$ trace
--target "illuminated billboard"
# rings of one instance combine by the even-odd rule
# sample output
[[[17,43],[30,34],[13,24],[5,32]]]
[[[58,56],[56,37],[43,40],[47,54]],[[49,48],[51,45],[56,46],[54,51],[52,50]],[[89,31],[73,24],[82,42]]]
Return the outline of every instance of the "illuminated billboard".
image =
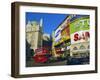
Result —
[[[61,31],[61,35],[63,40],[67,40],[70,39],[70,29],[69,25],[67,26]]]
[[[59,42],[61,38],[61,27],[60,27],[56,29],[54,37],[55,37],[55,42]]]
[[[70,30],[71,40],[71,44],[75,44],[76,43],[89,41],[90,37],[90,31],[89,33],[90,26],[90,22],[89,24],[90,20],[88,15],[76,15],[71,21],[70,26]]]

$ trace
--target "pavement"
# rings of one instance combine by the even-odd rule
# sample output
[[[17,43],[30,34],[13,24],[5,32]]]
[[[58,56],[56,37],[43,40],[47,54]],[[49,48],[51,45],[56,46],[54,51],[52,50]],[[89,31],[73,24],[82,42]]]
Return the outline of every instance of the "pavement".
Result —
[[[82,64],[80,65],[85,64],[89,64],[89,59],[87,58],[70,58],[70,60],[68,59],[69,60],[64,59],[66,60],[58,60],[45,63],[37,63],[33,61],[35,60],[32,59],[26,62],[26,67],[35,67],[48,66],[54,66],[67,65],[78,65]]]

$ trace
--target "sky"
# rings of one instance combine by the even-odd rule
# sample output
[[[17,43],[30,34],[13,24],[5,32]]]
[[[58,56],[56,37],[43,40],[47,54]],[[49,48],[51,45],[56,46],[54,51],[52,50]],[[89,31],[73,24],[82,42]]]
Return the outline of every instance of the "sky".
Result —
[[[52,34],[52,30],[53,32],[55,28],[56,29],[64,20],[68,15],[66,14],[58,14],[44,13],[38,13],[30,12],[26,12],[26,25],[28,21],[35,21],[40,22],[41,17],[43,20],[43,32],[47,34]]]

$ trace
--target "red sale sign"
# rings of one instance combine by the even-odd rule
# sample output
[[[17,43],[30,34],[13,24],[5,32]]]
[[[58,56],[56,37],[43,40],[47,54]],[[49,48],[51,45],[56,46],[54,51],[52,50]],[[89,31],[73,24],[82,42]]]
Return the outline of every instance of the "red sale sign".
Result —
[[[89,41],[90,37],[90,35],[89,31],[78,31],[80,32],[76,32],[72,34],[71,35],[71,42],[72,44],[80,42]]]
[[[85,40],[88,38],[90,38],[90,33],[88,32],[82,32],[81,35],[77,33],[75,34],[74,35],[74,41],[77,41],[82,39]]]

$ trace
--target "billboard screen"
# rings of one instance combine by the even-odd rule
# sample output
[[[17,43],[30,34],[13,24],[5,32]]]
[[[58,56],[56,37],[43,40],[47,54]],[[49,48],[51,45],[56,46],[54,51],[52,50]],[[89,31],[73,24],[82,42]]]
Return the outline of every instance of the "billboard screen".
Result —
[[[71,44],[77,43],[85,41],[89,41],[90,35],[89,31],[90,27],[90,22],[89,24],[90,20],[88,15],[76,15],[75,17],[71,19],[70,28],[71,42]]]
[[[70,39],[70,27],[68,26],[64,28],[61,32],[62,39],[66,40]]]
[[[61,38],[61,28],[60,27],[56,29],[54,37],[55,37],[55,42],[58,42]]]

